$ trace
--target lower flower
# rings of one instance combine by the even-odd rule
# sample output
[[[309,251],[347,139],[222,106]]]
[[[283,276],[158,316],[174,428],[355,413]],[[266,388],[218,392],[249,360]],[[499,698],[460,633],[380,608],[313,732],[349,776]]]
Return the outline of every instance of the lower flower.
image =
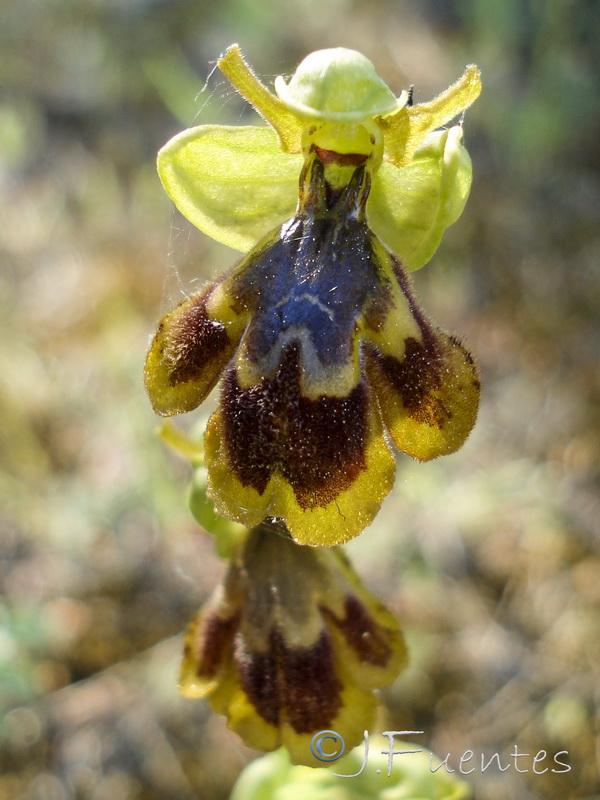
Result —
[[[250,532],[232,560],[226,577],[187,632],[179,689],[188,697],[206,697],[215,711],[227,715],[229,727],[239,734],[248,746],[267,751],[286,746],[294,763],[323,766],[311,753],[311,739],[317,732],[332,729],[340,734],[349,748],[361,742],[364,730],[371,728],[377,702],[374,690],[393,682],[407,661],[404,640],[395,617],[365,588],[339,548],[306,548],[294,544],[282,522],[266,520]]]

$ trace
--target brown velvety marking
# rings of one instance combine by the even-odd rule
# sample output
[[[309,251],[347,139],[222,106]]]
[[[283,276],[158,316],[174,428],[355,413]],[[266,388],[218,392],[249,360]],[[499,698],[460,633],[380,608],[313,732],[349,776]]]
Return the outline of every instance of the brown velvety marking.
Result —
[[[321,607],[321,612],[339,628],[350,647],[355,651],[361,662],[372,664],[383,668],[388,664],[392,651],[380,626],[374,621],[358,598],[350,596],[345,599],[345,615],[341,620],[327,607]]]
[[[215,676],[222,662],[228,648],[232,642],[234,634],[239,624],[240,615],[238,611],[233,617],[223,619],[216,615],[207,616],[202,625],[201,636],[196,645],[195,659],[198,663],[197,675],[202,678],[211,678]]]
[[[227,450],[231,464],[243,485],[251,485],[262,495],[273,472],[278,469],[292,487],[299,504],[303,509],[326,505],[351,484],[365,467],[365,451],[368,433],[368,392],[364,384],[358,384],[347,397],[322,397],[314,401],[301,395],[298,345],[292,344],[285,350],[276,376],[246,390],[240,389],[234,368],[230,369],[224,381],[222,404]]]
[[[206,309],[208,292],[192,300],[190,307],[179,318],[175,319],[165,334],[166,343],[165,356],[172,364],[168,381],[173,386],[193,380],[199,376],[205,368],[207,363],[215,358],[228,347],[229,341],[224,324],[209,319]]]
[[[440,374],[443,363],[437,351],[410,338],[405,341],[405,358],[401,361],[392,356],[378,356],[377,360],[385,376],[402,398],[402,403],[408,414],[421,423],[434,427],[442,428],[446,421],[452,417],[452,413],[439,398],[431,396],[432,392],[441,386]]]
[[[296,648],[288,647],[280,630],[276,629],[270,632],[268,653],[249,653],[242,638],[238,636],[234,656],[240,675],[241,684],[251,703],[262,718],[278,728],[284,720],[289,723],[297,734],[302,734],[328,728],[333,722],[341,706],[341,695],[342,685],[336,676],[332,646],[328,635],[324,632],[314,646],[306,648]]]
[[[437,335],[418,304],[413,292],[411,282],[400,261],[393,257],[392,264],[394,274],[408,302],[411,313],[419,326],[422,337],[422,343],[411,337],[405,340],[405,354],[402,362],[392,356],[385,356],[375,352],[374,357],[385,376],[402,398],[403,404],[409,415],[421,423],[440,428],[452,417],[452,413],[444,404],[439,397],[433,397],[431,393],[442,386],[442,373],[444,369],[444,361]],[[463,349],[470,363],[474,363],[472,357]],[[449,337],[453,343],[460,344],[453,337]]]

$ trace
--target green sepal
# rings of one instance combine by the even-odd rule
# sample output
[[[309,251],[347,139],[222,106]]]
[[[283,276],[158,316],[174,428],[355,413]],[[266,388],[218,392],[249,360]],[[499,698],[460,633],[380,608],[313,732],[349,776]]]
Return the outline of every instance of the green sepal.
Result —
[[[412,106],[405,106],[389,114],[377,117],[375,121],[383,133],[385,145],[385,158],[393,164],[401,168],[409,164],[416,150],[422,143],[428,133],[445,125],[469,107],[477,98],[481,91],[481,73],[475,65],[469,65],[460,79],[446,90],[429,102]]]
[[[287,155],[281,152],[277,135],[272,129],[252,126],[238,127],[207,125],[186,130],[172,138],[159,152],[157,163],[160,178],[167,193],[184,216],[199,229],[216,240],[239,251],[246,252],[274,227],[293,216],[298,194],[298,179],[303,161],[302,155]]]
[[[396,110],[405,104],[408,96],[404,91],[398,100],[377,73],[372,62],[359,52],[345,48],[330,48],[310,53],[299,65],[288,84],[281,75],[275,79],[275,90],[279,98],[294,114],[307,119],[352,123],[361,121]]]
[[[415,152],[412,161],[401,170],[384,160],[373,183],[367,206],[367,215],[370,227],[392,252],[399,256],[408,269],[415,270],[427,263],[438,247],[445,229],[456,221],[462,212],[469,194],[472,174],[470,157],[461,143],[462,126],[454,126],[453,128],[428,134],[423,143]]]

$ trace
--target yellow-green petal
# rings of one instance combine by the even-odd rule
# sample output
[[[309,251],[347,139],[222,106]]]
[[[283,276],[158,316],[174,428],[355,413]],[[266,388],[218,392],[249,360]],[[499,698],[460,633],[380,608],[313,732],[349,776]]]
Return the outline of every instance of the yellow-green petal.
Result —
[[[481,79],[479,69],[474,65],[469,65],[461,79],[428,103],[402,108],[387,115],[378,117],[376,121],[384,135],[385,149],[385,158],[398,167],[403,167],[409,163],[414,153],[423,141],[428,133],[446,124],[469,107],[477,98],[481,91]]]
[[[407,269],[416,270],[429,261],[439,245],[445,229],[456,221],[462,212],[470,191],[472,171],[469,155],[461,143],[463,127],[455,126],[450,129],[429,134],[406,167],[399,169],[384,160],[373,183],[367,206],[367,216],[370,227],[392,252],[399,256]]]
[[[284,103],[266,88],[258,79],[244,60],[238,44],[231,45],[217,63],[218,67],[240,93],[274,129],[278,136],[281,149],[287,153],[298,153],[301,149],[301,136],[303,124],[293,112],[286,107]]]
[[[252,126],[235,127],[206,125],[186,130],[171,139],[158,153],[158,172],[166,192],[184,216],[203,232],[222,243],[243,252],[248,251],[268,232],[294,214],[298,193],[298,178],[303,161],[302,155],[287,155],[281,152],[277,136],[271,129]]]

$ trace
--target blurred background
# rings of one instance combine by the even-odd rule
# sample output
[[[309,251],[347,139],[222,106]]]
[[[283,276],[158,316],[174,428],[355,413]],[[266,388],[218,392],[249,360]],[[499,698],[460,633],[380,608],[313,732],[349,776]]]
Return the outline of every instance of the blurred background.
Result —
[[[462,336],[477,355],[483,375],[482,408],[477,428],[461,453],[424,466],[400,457],[397,485],[371,529],[348,547],[356,568],[404,622],[412,664],[385,696],[378,730],[425,730],[419,741],[441,755],[498,752],[512,768],[468,775],[482,800],[597,797],[600,677],[600,384],[598,354],[600,343],[598,68],[599,5],[592,0],[346,0],[279,2],[272,0],[2,0],[0,42],[0,781],[0,800],[223,800],[252,753],[203,702],[179,698],[176,683],[182,629],[225,571],[210,537],[193,522],[184,504],[189,468],[162,446],[142,383],[144,353],[158,318],[187,292],[230,264],[237,255],[194,230],[172,209],[155,175],[155,153],[168,138],[193,123],[254,123],[254,115],[217,73],[200,92],[220,53],[234,41],[266,82],[293,69],[310,50],[339,45],[363,51],[396,93],[414,83],[416,102],[428,100],[458,78],[468,62],[482,68],[485,92],[467,114],[464,135],[474,163],[474,185],[467,209],[415,283],[423,304],[438,323]],[[532,759],[541,749],[551,757],[566,749],[571,772],[533,774]],[[510,762],[515,744],[529,759]],[[198,425],[198,412],[181,424]]]

